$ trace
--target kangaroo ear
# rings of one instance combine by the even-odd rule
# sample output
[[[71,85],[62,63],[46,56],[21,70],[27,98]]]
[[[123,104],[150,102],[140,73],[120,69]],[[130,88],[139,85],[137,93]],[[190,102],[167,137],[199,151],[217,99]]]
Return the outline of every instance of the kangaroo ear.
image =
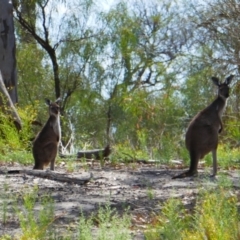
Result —
[[[219,79],[217,77],[213,77],[211,78],[213,82],[216,86],[218,86],[220,85]]]
[[[54,102],[58,104],[62,101],[60,97]]]
[[[51,103],[52,102],[48,99],[45,99],[46,104],[49,106]]]
[[[234,76],[235,75],[230,75],[230,76],[226,78],[225,82],[228,86],[230,84]]]

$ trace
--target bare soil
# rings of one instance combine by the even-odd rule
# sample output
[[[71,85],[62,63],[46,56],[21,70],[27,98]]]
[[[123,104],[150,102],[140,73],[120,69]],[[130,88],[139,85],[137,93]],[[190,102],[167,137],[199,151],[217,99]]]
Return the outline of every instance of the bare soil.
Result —
[[[65,229],[70,225],[77,225],[81,214],[89,215],[97,211],[98,207],[108,204],[122,214],[127,208],[132,220],[132,235],[134,240],[139,240],[144,239],[144,231],[147,225],[152,222],[155,216],[160,213],[162,204],[169,198],[180,198],[186,207],[190,209],[194,207],[197,195],[201,189],[214,188],[218,185],[219,181],[223,181],[233,184],[233,193],[239,195],[239,190],[240,184],[238,171],[234,170],[230,171],[220,171],[220,174],[225,176],[213,179],[209,177],[211,169],[200,169],[198,177],[181,179],[171,179],[174,175],[179,174],[184,169],[174,170],[162,165],[150,164],[140,164],[112,166],[108,165],[102,167],[98,164],[84,167],[79,163],[74,166],[74,171],[67,173],[72,176],[87,175],[91,173],[93,177],[86,185],[80,185],[55,181],[54,180],[44,179],[24,174],[10,174],[8,175],[0,174],[0,236],[7,234],[14,236],[21,232],[20,226],[13,209],[13,200],[9,197],[7,207],[7,219],[6,224],[3,224],[1,215],[4,198],[3,196],[9,193],[16,196],[21,195],[24,189],[38,185],[39,191],[38,196],[51,195],[54,200],[56,221],[55,222],[56,226],[61,230]],[[31,169],[32,167],[26,167],[13,165],[11,166],[1,166],[0,170],[8,169]],[[68,172],[64,164],[59,164],[56,168],[57,172],[64,173]],[[7,187],[7,192],[3,189]],[[36,205],[36,211],[39,206]]]

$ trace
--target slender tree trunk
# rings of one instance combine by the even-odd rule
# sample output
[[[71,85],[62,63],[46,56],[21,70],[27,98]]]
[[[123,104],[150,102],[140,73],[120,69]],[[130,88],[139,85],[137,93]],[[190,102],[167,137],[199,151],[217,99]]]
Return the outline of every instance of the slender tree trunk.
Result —
[[[43,23],[42,21],[43,33],[41,37],[36,31],[35,24],[36,19],[34,19],[34,11],[30,12],[30,13],[25,11],[25,9],[23,9],[19,8],[18,3],[17,1],[14,1],[14,9],[16,13],[16,17],[18,21],[25,30],[26,31],[45,49],[49,56],[51,60],[53,69],[55,87],[55,91],[56,99],[60,97],[61,95],[59,72],[59,68],[56,55],[56,46],[52,46],[49,39],[49,35],[48,30],[45,24],[46,24],[46,13],[45,11],[46,5],[41,5],[39,2],[38,6],[42,9],[42,13]],[[28,7],[32,8],[33,6],[34,0],[32,3],[28,3],[24,0],[25,4],[27,4]],[[31,16],[29,21],[28,17],[29,16],[29,14]],[[27,12],[27,16],[25,16],[26,14]]]
[[[13,8],[11,3],[9,3],[9,0],[0,0],[0,70],[2,73],[3,80],[6,87],[13,103],[14,103],[18,102],[17,87],[16,61],[15,54],[16,50],[14,30],[13,13]],[[1,98],[0,101],[0,105],[4,104],[3,103]]]

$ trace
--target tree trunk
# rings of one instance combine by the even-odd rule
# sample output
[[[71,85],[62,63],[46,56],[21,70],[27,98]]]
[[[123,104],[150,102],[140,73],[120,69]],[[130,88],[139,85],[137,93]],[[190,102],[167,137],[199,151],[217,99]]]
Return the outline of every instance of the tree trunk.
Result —
[[[11,3],[9,3],[9,0],[1,0],[0,3],[0,69],[2,73],[3,80],[9,94],[13,103],[14,103],[18,102],[17,89],[17,82],[16,65],[16,61],[15,54],[16,50],[14,30],[13,13],[13,8]],[[3,99],[0,99],[0,105],[3,105]]]

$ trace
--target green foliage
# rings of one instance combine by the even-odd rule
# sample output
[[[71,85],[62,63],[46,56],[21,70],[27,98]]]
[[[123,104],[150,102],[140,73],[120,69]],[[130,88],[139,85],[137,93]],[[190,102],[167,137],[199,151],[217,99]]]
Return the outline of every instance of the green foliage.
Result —
[[[50,69],[50,67],[47,63],[43,64],[42,63],[44,56],[43,51],[37,48],[36,44],[32,42],[33,43],[21,43],[17,48],[17,56],[18,78],[18,89],[19,105],[24,108],[29,106],[36,107],[36,101],[41,101],[42,98],[43,102],[45,98],[51,98],[54,96],[53,91],[54,86],[50,80],[52,76]]]
[[[187,166],[188,164],[189,166],[190,160],[189,152],[185,146],[185,145],[182,141],[182,144],[179,144],[178,153],[179,156]]]
[[[18,107],[17,110],[20,118],[22,122],[22,128],[19,134],[20,134],[20,138],[21,148],[24,149],[29,149],[31,146],[30,139],[34,137],[33,127],[32,123],[36,120],[37,113],[36,108],[30,105],[26,105],[23,107]]]
[[[118,106],[118,110],[113,111],[113,121],[115,121],[118,127],[114,135],[117,137],[115,142],[117,151],[117,153],[121,152],[125,148],[124,152],[135,158],[139,158],[139,152],[142,158],[151,158],[159,160],[163,162],[168,162],[171,158],[178,157],[178,153],[176,150],[179,146],[181,134],[181,129],[182,121],[181,119],[182,109],[177,108],[179,103],[170,90],[168,94],[162,93],[158,96],[154,96],[147,91],[141,90],[137,90],[132,93],[124,97]]]
[[[91,218],[87,219],[82,215],[80,218],[79,227],[79,232],[78,239],[83,240],[91,240],[95,239],[100,240],[107,240],[111,239],[120,240],[128,240],[132,239],[131,236],[129,229],[130,227],[130,219],[126,212],[125,214],[124,212],[123,216],[119,216],[114,209],[111,209],[109,205],[104,206],[106,207],[100,207],[96,216],[92,216]],[[92,228],[93,230],[94,224],[95,223],[96,223],[98,227],[96,233],[93,233]]]
[[[231,179],[229,179],[228,173],[220,173],[222,172],[218,173],[217,179],[219,187],[220,187],[224,189],[230,189],[230,191],[233,186],[233,183]]]
[[[12,240],[12,237],[9,235],[6,234],[2,236],[1,235],[0,240]]]
[[[237,201],[236,197],[229,195],[229,193],[224,191],[220,189],[220,190],[215,193],[205,194],[196,208],[196,210],[194,222],[193,229],[186,230],[183,232],[182,239],[211,239],[215,240],[234,239],[239,239],[240,234],[238,210],[236,205]]]
[[[156,225],[148,227],[150,228],[145,234],[146,239],[165,239],[169,240],[174,239],[192,239],[196,240],[207,239],[219,240],[224,239],[239,239],[240,234],[238,209],[237,208],[237,198],[224,189],[220,187],[214,190],[214,192],[206,191],[199,197],[194,210],[191,215],[186,211],[180,200],[176,199],[170,199],[164,204]]]
[[[8,217],[8,210],[7,208],[8,202],[10,198],[10,194],[8,190],[8,185],[5,183],[3,183],[3,190],[1,192],[1,197],[0,212],[1,212],[0,221],[3,224],[1,225],[5,225],[7,223]]]
[[[212,72],[211,74],[211,69],[207,67],[200,71],[198,69],[197,73],[189,74],[189,76],[185,81],[185,82],[180,90],[183,97],[182,103],[184,107],[185,111],[185,112],[189,117],[188,122],[192,118],[199,112],[207,106],[215,98],[217,94],[215,85],[214,85],[211,80]]]
[[[233,147],[229,144],[222,144],[222,143],[218,145],[217,153],[218,165],[223,169],[227,169],[225,170],[238,168],[240,155],[239,148]],[[203,160],[205,161],[207,166],[212,166],[212,155],[210,152],[209,154],[205,156]]]
[[[61,239],[65,240],[70,239],[93,240],[93,239],[104,240],[116,239],[117,240],[124,240],[131,239],[130,227],[131,225],[130,217],[126,209],[120,216],[109,204],[99,207],[99,210],[97,211],[89,217],[84,217],[83,212],[79,218],[79,225],[72,224],[61,226],[61,229],[68,230],[64,228],[69,228],[69,231],[60,232],[58,222],[56,227],[54,223],[56,219],[54,201],[50,195],[39,195],[38,187],[36,186],[32,188],[27,187],[20,190],[16,195],[12,195],[8,188],[8,185],[4,184],[2,191],[1,189],[0,214],[0,222],[3,226],[8,224],[9,220],[18,219],[20,224],[21,232],[13,236],[6,235],[0,236],[1,240],[15,239],[24,240],[32,239],[33,240]],[[10,201],[14,203],[14,211],[8,207]]]
[[[38,190],[35,186],[35,188],[26,190],[23,195],[23,206],[16,206],[16,211],[19,219],[21,230],[22,228],[22,233],[19,237],[19,239],[46,239],[50,239],[50,237],[53,233],[51,226],[54,220],[54,207],[52,198],[48,196],[43,196],[40,202],[41,208],[36,217],[35,208],[38,194]]]
[[[19,132],[16,128],[10,117],[2,112],[0,114],[0,132],[2,137],[0,139],[0,160],[8,162],[17,161],[24,164],[29,163],[32,157],[30,152],[31,146],[31,139],[34,135],[31,122],[36,118],[36,112],[31,106],[27,106],[23,108],[18,107],[17,110],[21,120],[22,124],[22,128]]]
[[[31,164],[33,163],[33,159],[32,152],[24,150],[13,150],[15,151],[5,152],[1,154],[0,155],[0,159],[1,161],[10,163],[14,162],[18,162],[18,163],[26,165],[27,164]]]
[[[212,62],[216,57],[225,56],[219,52],[218,47],[214,44],[215,38],[206,41],[202,39],[206,34],[202,34],[200,29],[208,25],[203,24],[196,14],[192,15],[191,4],[172,1],[136,1],[132,2],[126,1],[116,2],[107,9],[98,9],[98,2],[91,0],[87,1],[74,1],[70,4],[65,1],[61,2],[48,1],[43,9],[46,13],[39,11],[41,2],[36,2],[36,16],[32,6],[29,14],[23,13],[26,21],[39,22],[36,33],[45,40],[43,36],[48,36],[47,44],[51,46],[56,57],[61,95],[63,100],[61,108],[62,139],[64,146],[71,137],[73,145],[72,152],[82,149],[89,145],[93,148],[104,147],[108,142],[121,152],[117,152],[120,159],[127,158],[124,152],[134,158],[155,159],[167,164],[170,159],[181,158],[187,163],[189,158],[184,145],[183,136],[188,123],[197,113],[210,103],[215,96],[215,88],[210,79],[213,75],[222,76],[235,67],[220,66],[227,60]],[[53,80],[53,66],[48,54],[33,41],[29,41],[35,36],[22,34],[27,31],[16,24],[18,41],[17,54],[19,83],[18,87],[20,107],[25,111],[30,106],[36,111],[35,116],[40,122],[45,122],[47,118],[47,113],[44,103],[44,98],[55,98],[55,84]],[[229,142],[229,155],[231,150],[239,146],[239,141],[238,86],[233,91],[229,101],[233,107],[228,107],[224,119],[225,130],[219,138],[222,143]],[[4,125],[0,129],[8,133],[10,140],[0,140],[0,154],[4,155],[10,149],[19,150],[19,142],[12,127],[7,124],[5,119]],[[21,133],[24,137],[21,148],[25,149],[29,144],[27,136],[31,131],[30,127]],[[227,46],[233,46],[231,41],[226,38],[223,45],[223,50]],[[65,12],[56,18],[55,14],[60,9]],[[224,160],[223,165],[228,168],[233,161],[228,162]],[[204,9],[205,17],[214,13]],[[2,147],[7,142],[6,151],[2,153]],[[220,152],[220,156],[227,160],[227,156]],[[206,160],[210,165],[210,157],[206,156]],[[216,24],[219,16],[214,17]],[[200,27],[193,26],[196,22]],[[30,7],[35,3],[31,1]]]
[[[5,154],[9,152],[9,150],[11,150],[19,147],[20,141],[19,136],[18,136],[16,127],[14,125],[13,121],[10,120],[10,116],[5,114],[1,111],[0,114],[0,130],[1,134],[0,143],[0,152]]]
[[[234,147],[236,148],[230,146],[230,144],[220,144],[218,147],[218,162],[219,166],[220,166],[225,169],[236,168],[237,168],[239,164],[240,154],[239,148]]]
[[[0,124],[1,134],[0,145],[1,153],[7,153],[9,150],[14,149],[19,149],[23,146],[24,146],[25,141],[23,139],[23,142],[21,141],[20,136],[21,132],[19,135],[15,126],[14,125],[13,121],[10,120],[10,117],[2,112],[0,114]]]
[[[155,226],[155,228],[150,227],[150,230],[146,232],[145,236],[147,240],[164,239],[180,239],[181,233],[184,229],[186,223],[185,222],[187,218],[186,215],[184,208],[180,200],[176,199],[170,199],[163,205],[161,215],[159,216],[157,226]]]
[[[79,231],[78,235],[78,239],[81,240],[89,240],[93,238],[92,233],[92,229],[94,222],[93,224],[93,219],[91,218],[86,219],[88,218],[86,218],[82,215],[80,218],[79,222],[79,226],[78,231]]]
[[[147,195],[149,199],[149,200],[153,200],[155,196],[153,189],[150,187],[148,187],[147,190]]]
[[[112,163],[115,163],[119,161],[120,160],[125,161],[123,162],[127,163],[130,161],[134,161],[138,159],[148,159],[148,155],[144,150],[136,148],[132,145],[130,141],[126,140],[126,141],[115,145],[114,147],[114,151],[111,155],[111,159]]]

